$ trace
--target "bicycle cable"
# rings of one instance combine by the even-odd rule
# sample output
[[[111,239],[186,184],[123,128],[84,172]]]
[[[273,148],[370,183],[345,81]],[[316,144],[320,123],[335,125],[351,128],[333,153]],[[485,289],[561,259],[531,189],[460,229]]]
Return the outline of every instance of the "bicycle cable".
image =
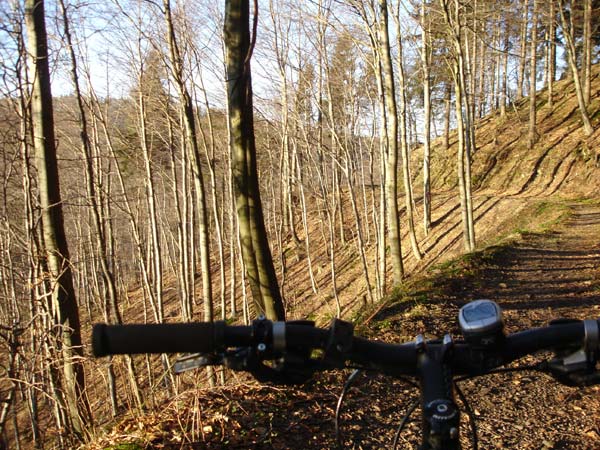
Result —
[[[472,444],[473,450],[478,450],[478,435],[474,412],[467,400],[466,396],[464,394],[459,386],[455,380],[454,386],[458,395],[466,410],[473,433],[472,438]]]
[[[376,370],[367,368],[351,366],[347,366],[347,368],[354,368],[354,371],[349,376],[346,381],[338,399],[335,412],[335,435],[338,448],[343,448],[339,423],[341,409],[348,390],[361,373],[362,372],[366,372],[373,371],[377,373]],[[419,388],[418,384],[408,378],[401,376],[395,376],[396,379],[412,386],[412,387]],[[415,407],[411,406],[409,409],[411,415]]]
[[[406,413],[402,419],[398,427],[394,437],[392,449],[395,450],[397,449],[398,442],[402,432],[410,417],[420,403],[420,399],[415,400],[409,407]]]
[[[336,441],[339,449],[343,448],[343,444],[341,440],[341,435],[339,425],[339,418],[342,405],[346,394],[348,390],[354,381],[362,371],[361,369],[355,369],[350,375],[347,379],[341,392],[336,406],[335,415],[335,431]]]

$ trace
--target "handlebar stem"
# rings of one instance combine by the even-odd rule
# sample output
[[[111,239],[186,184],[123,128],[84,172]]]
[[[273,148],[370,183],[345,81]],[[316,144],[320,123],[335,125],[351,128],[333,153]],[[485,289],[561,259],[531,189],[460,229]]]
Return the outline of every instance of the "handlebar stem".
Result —
[[[460,412],[454,401],[452,374],[449,357],[453,349],[453,343],[450,335],[445,335],[442,346],[429,347],[424,343],[423,339],[417,338],[417,370],[421,384],[422,402],[422,424],[423,436],[421,450],[460,450],[459,432]]]

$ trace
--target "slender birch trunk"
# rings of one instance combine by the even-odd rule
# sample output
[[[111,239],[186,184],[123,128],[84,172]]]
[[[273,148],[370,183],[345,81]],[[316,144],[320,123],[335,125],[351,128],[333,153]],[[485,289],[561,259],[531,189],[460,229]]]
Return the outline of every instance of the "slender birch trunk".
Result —
[[[533,0],[532,19],[530,42],[531,42],[530,57],[530,68],[529,91],[529,117],[528,140],[528,149],[532,150],[538,138],[536,128],[536,116],[537,110],[536,106],[537,94],[536,86],[537,64],[537,26],[538,0]]]
[[[429,33],[430,35],[429,22],[426,16],[426,2],[423,1],[421,7],[421,25],[422,29],[421,40],[422,47],[421,54],[421,60],[423,83],[424,124],[423,166],[423,222],[424,232],[427,237],[431,227],[431,191],[430,168],[431,138],[431,95],[430,64],[431,54]]]
[[[396,26],[396,30],[398,53],[398,69],[399,107],[399,128],[401,149],[405,204],[407,219],[409,230],[409,236],[414,257],[418,262],[423,258],[417,241],[413,207],[414,203],[411,180],[410,169],[410,164],[409,145],[407,133],[407,109],[406,86],[404,68],[404,63],[402,33],[399,19],[399,11],[394,16]]]
[[[196,127],[194,110],[189,92],[185,84],[183,62],[174,27],[171,12],[170,0],[163,0],[165,20],[167,28],[167,37],[172,74],[178,93],[183,116],[187,146],[192,164],[192,171],[195,190],[198,222],[200,260],[202,276],[202,285],[204,312],[204,321],[213,321],[212,279],[210,257],[210,247],[208,231],[209,223],[204,183]]]
[[[398,200],[398,114],[389,39],[388,22],[388,8],[386,0],[379,0],[379,33],[378,50],[381,60],[383,95],[383,100],[386,113],[383,115],[387,124],[387,134],[384,138],[387,142],[386,177],[386,204],[388,227],[393,273],[393,285],[399,285],[404,277],[404,268],[401,249],[401,241]]]

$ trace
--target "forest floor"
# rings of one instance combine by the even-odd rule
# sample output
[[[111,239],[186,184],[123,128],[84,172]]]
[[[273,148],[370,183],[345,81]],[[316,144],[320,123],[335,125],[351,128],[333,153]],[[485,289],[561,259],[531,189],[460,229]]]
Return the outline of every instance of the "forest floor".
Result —
[[[461,306],[472,299],[491,298],[503,308],[507,333],[542,325],[557,317],[580,318],[600,317],[600,203],[570,202],[565,204],[563,220],[540,232],[523,231],[500,244],[428,269],[428,276],[414,281],[402,298],[366,313],[358,333],[390,342],[410,341],[418,332],[432,337],[450,333],[458,337],[457,312]],[[173,400],[163,409],[170,414],[130,417],[95,443],[93,448],[105,448],[112,443],[134,442],[142,448],[220,448],[327,449],[336,447],[334,420],[336,403],[348,372],[319,374],[304,386],[291,388],[261,385],[236,374],[233,385],[211,390],[190,391]],[[530,372],[496,374],[460,383],[476,419],[480,448],[533,449],[600,449],[600,386],[579,389],[560,385],[547,375]],[[418,399],[418,391],[403,382],[380,376],[362,374],[349,391],[341,415],[342,439],[346,448],[391,448],[396,428],[409,405]],[[416,448],[420,427],[418,407],[400,440],[399,448]],[[461,427],[464,448],[470,448],[471,430],[466,412]],[[540,357],[521,360],[521,364],[530,364]]]

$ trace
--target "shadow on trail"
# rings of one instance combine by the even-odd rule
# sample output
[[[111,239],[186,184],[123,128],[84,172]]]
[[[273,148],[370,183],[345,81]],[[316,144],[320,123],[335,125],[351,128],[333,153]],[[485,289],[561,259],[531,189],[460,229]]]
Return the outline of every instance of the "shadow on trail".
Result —
[[[404,313],[411,311],[417,304],[422,302],[433,307],[438,305],[447,310],[451,311],[474,299],[487,298],[494,300],[506,311],[523,311],[528,310],[547,311],[551,316],[555,313],[577,315],[579,310],[600,306],[600,252],[594,242],[588,243],[572,230],[600,224],[600,213],[590,212],[582,214],[574,207],[574,215],[567,221],[567,228],[564,232],[538,233],[525,233],[521,242],[497,248],[488,258],[472,267],[453,274],[433,275],[422,287],[417,285],[410,294],[413,301],[396,303],[377,314],[376,320],[400,319]]]
[[[462,287],[461,291],[467,294],[469,298],[490,298],[496,301],[506,310],[573,308],[586,307],[600,304],[600,290],[597,280],[594,280],[593,269],[600,267],[600,254],[593,254],[586,250],[559,250],[544,248],[531,248],[526,240],[525,243],[507,248],[481,272],[482,276]]]
[[[575,225],[579,225],[584,226],[596,224],[600,222],[600,212],[590,212],[586,213],[578,213],[574,216],[569,219],[569,223],[571,223]]]

